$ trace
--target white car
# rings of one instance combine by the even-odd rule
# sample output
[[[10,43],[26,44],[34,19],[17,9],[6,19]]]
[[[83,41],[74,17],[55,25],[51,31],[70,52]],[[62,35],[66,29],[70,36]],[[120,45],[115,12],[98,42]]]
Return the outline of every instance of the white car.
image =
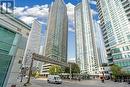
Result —
[[[61,84],[62,82],[62,81],[59,75],[49,75],[47,81],[48,83],[52,83]]]

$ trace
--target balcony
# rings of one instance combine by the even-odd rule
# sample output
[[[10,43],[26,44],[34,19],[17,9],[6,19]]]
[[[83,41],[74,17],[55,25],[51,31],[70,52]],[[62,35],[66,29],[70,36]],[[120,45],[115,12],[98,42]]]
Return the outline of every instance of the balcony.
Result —
[[[107,57],[108,60],[112,59],[112,57]]]
[[[114,62],[108,62],[109,67],[110,66],[114,64]]]

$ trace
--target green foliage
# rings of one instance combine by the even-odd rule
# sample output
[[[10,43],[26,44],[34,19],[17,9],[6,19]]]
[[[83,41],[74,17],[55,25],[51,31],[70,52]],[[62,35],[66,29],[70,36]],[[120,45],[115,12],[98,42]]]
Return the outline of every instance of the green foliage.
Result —
[[[123,74],[122,73],[121,67],[120,67],[116,65],[112,65],[111,68],[112,73],[113,77],[119,76]]]
[[[129,72],[123,69],[117,65],[112,65],[111,68],[112,73],[112,77],[116,79],[117,77],[122,76],[129,76],[130,75]]]
[[[39,71],[35,71],[33,72],[32,73],[32,77],[38,78],[40,76],[40,72]]]
[[[75,63],[71,63],[71,71],[72,75],[74,73],[80,73],[80,69],[78,65]],[[70,67],[66,67],[65,69],[65,73],[70,73]]]
[[[57,75],[61,73],[62,73],[62,71],[61,67],[57,65],[54,65],[50,67],[48,73],[49,71],[49,74],[53,75]]]
[[[70,73],[70,68],[68,67],[65,68],[65,73]]]
[[[74,73],[80,73],[80,69],[78,65],[79,64],[74,63],[73,62],[71,66],[72,70],[71,72]]]

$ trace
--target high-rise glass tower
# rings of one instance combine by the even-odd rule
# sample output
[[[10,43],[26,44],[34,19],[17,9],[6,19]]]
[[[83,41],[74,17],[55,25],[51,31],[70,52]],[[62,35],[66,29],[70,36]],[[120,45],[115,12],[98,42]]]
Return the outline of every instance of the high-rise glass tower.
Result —
[[[79,4],[75,7],[75,21],[76,35],[76,61],[78,64],[80,68],[81,72],[86,72],[87,71],[87,67],[85,66],[88,66],[84,64],[87,64],[85,60],[84,47],[84,39],[83,36],[84,38],[83,33],[82,25],[83,27],[82,18],[82,4],[81,3]]]
[[[94,31],[96,44],[98,55],[99,64],[102,65],[103,64],[107,64],[108,63],[107,58],[105,47],[105,45],[103,41],[103,38],[101,30],[99,23],[95,20],[93,21],[95,22],[93,22],[95,26],[94,27]]]
[[[50,9],[49,17],[48,21],[47,30],[47,34],[45,50],[45,55],[46,57],[54,59],[59,61],[66,62],[67,62],[67,44],[68,28],[68,22],[67,9],[65,4],[63,0],[55,0],[51,8]]]
[[[80,67],[81,73],[85,73],[86,72],[91,75],[95,75],[98,74],[98,65],[99,67],[98,60],[97,50],[95,42],[93,27],[94,28],[93,22],[93,18],[92,16],[91,11],[88,0],[82,0],[82,2],[75,7],[75,20],[76,36],[76,61]]]
[[[103,36],[106,49],[107,55],[108,60],[109,64],[114,64],[118,65],[127,71],[130,72],[130,23],[126,14],[127,12],[126,8],[129,9],[129,6],[125,8],[122,2],[127,0],[97,0],[97,6],[99,14],[100,22],[100,24],[102,31]]]

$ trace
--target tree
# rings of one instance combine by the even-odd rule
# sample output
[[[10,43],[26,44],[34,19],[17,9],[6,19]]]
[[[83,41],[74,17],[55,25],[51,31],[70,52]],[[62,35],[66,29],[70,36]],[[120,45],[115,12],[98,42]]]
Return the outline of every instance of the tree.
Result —
[[[80,69],[78,65],[79,64],[73,63],[71,64],[72,72],[71,70],[72,74],[75,73],[80,73]]]
[[[66,67],[65,69],[65,73],[70,73],[70,67]]]
[[[111,69],[113,77],[116,78],[116,77],[121,75],[122,73],[121,67],[119,67],[119,66],[114,64],[114,65],[111,66]]]
[[[40,76],[40,72],[38,71],[34,71],[36,72],[32,72],[32,76],[36,78],[38,78]]]
[[[53,65],[49,68],[49,72],[48,70],[49,74],[53,75],[57,75],[61,73],[62,71],[61,67],[57,65]]]
[[[80,69],[78,65],[79,64],[73,63],[69,63],[71,64],[71,68],[72,78],[74,73],[76,74],[79,74],[80,73]],[[70,73],[70,67],[66,67],[65,69],[65,73]]]

